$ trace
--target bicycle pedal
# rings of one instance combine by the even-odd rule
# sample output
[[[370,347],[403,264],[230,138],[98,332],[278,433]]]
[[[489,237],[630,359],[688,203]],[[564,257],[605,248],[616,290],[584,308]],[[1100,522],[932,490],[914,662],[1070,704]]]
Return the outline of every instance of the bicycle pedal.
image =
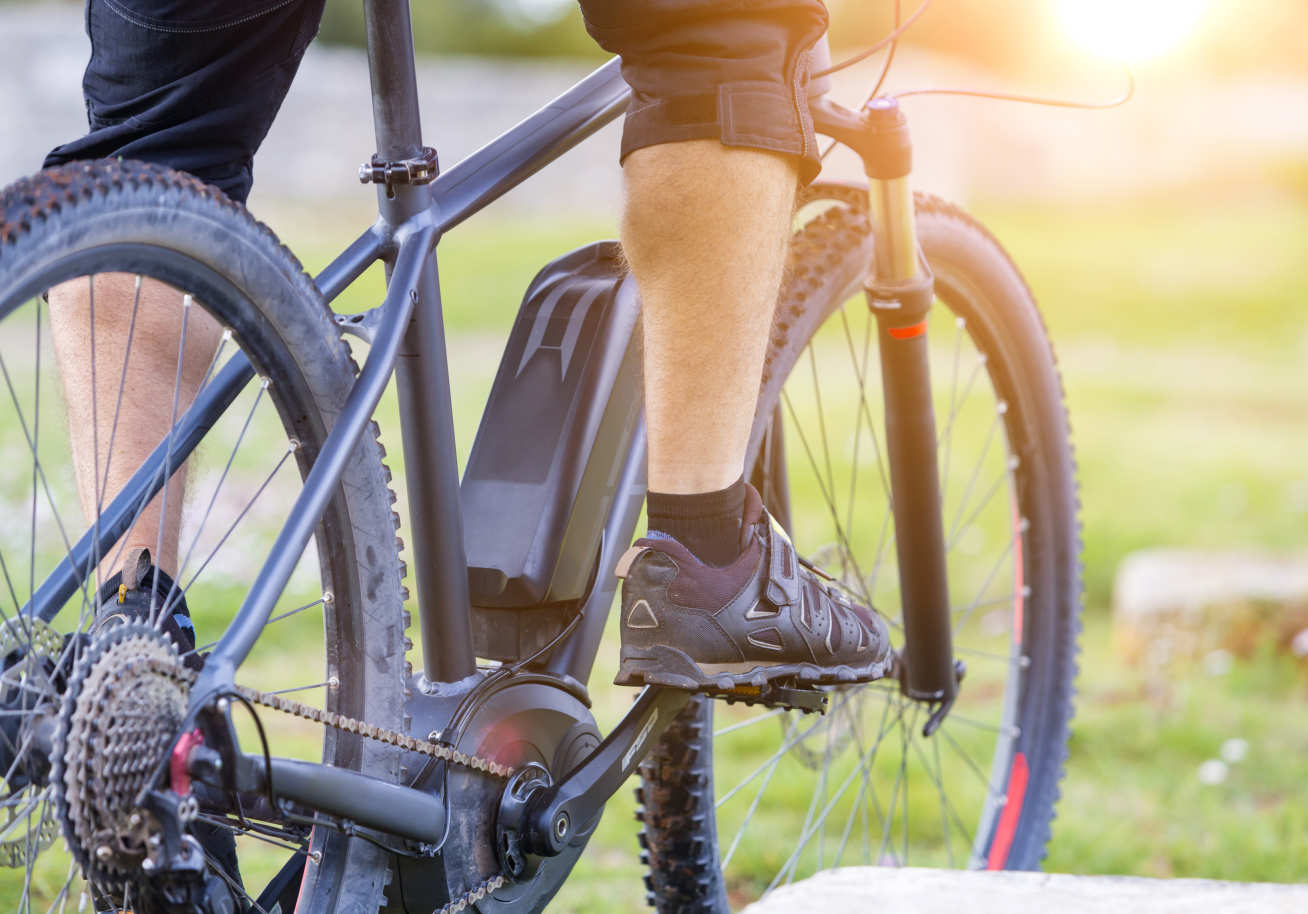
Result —
[[[742,685],[729,690],[712,690],[708,693],[716,699],[722,700],[729,704],[760,705],[765,707],[799,711],[803,713],[825,713],[828,701],[828,692],[816,689],[769,683],[762,687]]]

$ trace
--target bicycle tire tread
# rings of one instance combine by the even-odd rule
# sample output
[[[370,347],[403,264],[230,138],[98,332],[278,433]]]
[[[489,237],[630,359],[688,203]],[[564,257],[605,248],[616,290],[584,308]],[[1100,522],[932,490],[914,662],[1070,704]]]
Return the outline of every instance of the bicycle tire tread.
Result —
[[[259,248],[297,291],[296,301],[317,310],[318,332],[331,335],[334,353],[347,367],[351,377],[357,377],[359,368],[347,343],[335,329],[328,306],[297,257],[266,224],[254,217],[248,209],[194,176],[156,164],[127,159],[103,159],[74,162],[21,178],[0,191],[0,272],[8,266],[6,255],[27,237],[40,234],[45,227],[77,218],[81,209],[113,204],[117,196],[134,209],[183,204],[221,222],[231,231],[242,235],[246,243]],[[398,535],[401,520],[393,507],[397,500],[376,421],[370,421],[363,441],[376,450],[379,480],[368,485],[384,492],[397,554],[402,553],[403,542]],[[386,902],[385,894],[392,877],[390,865],[383,864],[375,879],[369,881],[372,891],[358,879],[350,884],[351,898],[339,901],[351,911],[379,910]],[[396,669],[403,682],[395,692],[400,715],[407,699],[410,663],[404,658]],[[411,643],[406,635],[412,623],[409,611],[401,607],[398,618],[403,659]],[[409,595],[404,583],[408,566],[400,559],[394,585],[402,603]],[[366,542],[373,533],[360,527],[351,510],[351,527],[358,542]]]

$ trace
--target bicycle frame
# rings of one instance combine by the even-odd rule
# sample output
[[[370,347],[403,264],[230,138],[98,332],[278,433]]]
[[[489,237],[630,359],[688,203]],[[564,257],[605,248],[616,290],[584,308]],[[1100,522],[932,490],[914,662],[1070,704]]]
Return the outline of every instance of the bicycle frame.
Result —
[[[191,692],[192,716],[232,690],[235,672],[256,642],[335,490],[348,455],[363,432],[393,372],[398,390],[412,531],[410,538],[424,662],[419,688],[466,680],[477,673],[470,629],[471,610],[436,248],[442,235],[621,115],[630,97],[616,58],[431,183],[385,183],[378,186],[379,218],[315,279],[328,303],[378,261],[385,263],[389,286],[383,304],[365,317],[337,317],[344,330],[353,329],[372,343],[365,363],[270,554]],[[934,426],[925,376],[912,370],[925,365],[925,340],[918,332],[914,347],[898,358],[909,384],[886,374],[888,413],[924,412],[925,417],[892,454],[897,523],[930,529],[900,553],[902,579],[935,579],[922,607],[905,605],[906,613],[935,618],[912,661],[914,697],[946,704],[954,686],[934,458]],[[205,389],[179,423],[23,609],[49,621],[93,570],[94,556],[106,553],[251,378],[254,368],[238,353]],[[560,815],[584,823],[628,776],[691,695],[647,687],[621,723],[575,771],[548,791],[532,826],[540,852],[549,853],[551,826]],[[580,624],[553,650],[545,671],[583,694],[617,584],[610,571],[630,540],[645,492],[643,420],[631,430],[607,515],[594,521],[603,526],[596,579],[582,603]],[[382,164],[416,160],[423,152],[408,0],[364,0],[378,157]],[[275,760],[272,770],[280,796],[384,830],[431,842],[445,819],[428,794],[339,769],[317,780],[309,763]],[[868,166],[875,193],[882,193],[877,227],[907,246],[908,257],[887,255],[869,292],[882,302],[905,301],[896,318],[917,315],[923,288],[930,303],[930,286],[914,270],[916,246],[904,173],[881,181]],[[854,147],[871,162],[867,122],[861,116],[830,105],[813,108],[818,129]],[[348,795],[356,788],[369,802],[349,804]],[[263,778],[263,758],[250,762]],[[412,803],[428,812],[415,818]]]

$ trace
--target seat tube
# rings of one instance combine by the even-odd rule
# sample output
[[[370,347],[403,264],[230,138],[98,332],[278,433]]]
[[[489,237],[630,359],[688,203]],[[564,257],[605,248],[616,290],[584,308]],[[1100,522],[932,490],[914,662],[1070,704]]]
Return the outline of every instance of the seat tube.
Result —
[[[930,378],[927,317],[933,297],[931,274],[919,256],[911,178],[911,144],[905,119],[895,99],[876,99],[867,110],[867,124],[874,141],[865,148],[865,167],[869,180],[869,212],[875,240],[875,266],[867,287],[868,303],[877,320],[886,421],[885,436],[892,494],[905,638],[901,684],[911,698],[947,706],[955,695],[957,684],[953,658],[949,594],[937,452],[937,437]]]
[[[416,305],[394,368],[402,430],[410,533],[410,557],[416,585],[425,680],[430,683],[455,681],[476,672],[470,628],[470,607],[448,363],[436,255],[432,252],[418,284]],[[378,158],[388,163],[411,160],[423,153],[412,33],[408,0],[363,0]],[[424,184],[385,184],[377,187],[381,217],[393,228],[431,206],[429,190]]]

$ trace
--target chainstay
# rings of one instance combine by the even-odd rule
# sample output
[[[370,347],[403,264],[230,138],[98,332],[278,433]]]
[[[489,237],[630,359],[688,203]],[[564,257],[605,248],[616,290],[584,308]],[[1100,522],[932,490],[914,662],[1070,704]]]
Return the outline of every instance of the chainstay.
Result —
[[[235,684],[234,691],[252,703],[328,726],[494,776],[506,779],[513,773],[513,769],[492,760],[461,752],[450,747],[418,739],[406,734],[369,724],[350,717],[311,706],[279,695]],[[487,878],[475,887],[435,910],[432,914],[459,914],[506,884],[507,880],[503,874],[498,873]],[[188,670],[182,677],[188,681],[196,678]]]
[[[264,692],[238,685],[234,690],[251,702],[321,724],[479,771],[490,775],[507,779],[512,773],[512,769],[499,763],[427,741],[295,701],[276,694]],[[498,873],[487,878],[475,887],[435,910],[432,914],[460,914],[507,883],[506,876]]]
[[[234,688],[239,694],[254,703],[324,725],[468,768],[507,780],[512,775],[513,769],[492,760],[465,753],[448,746],[415,738],[409,735],[377,726],[336,713],[327,711],[276,694],[260,691],[239,685]]]

